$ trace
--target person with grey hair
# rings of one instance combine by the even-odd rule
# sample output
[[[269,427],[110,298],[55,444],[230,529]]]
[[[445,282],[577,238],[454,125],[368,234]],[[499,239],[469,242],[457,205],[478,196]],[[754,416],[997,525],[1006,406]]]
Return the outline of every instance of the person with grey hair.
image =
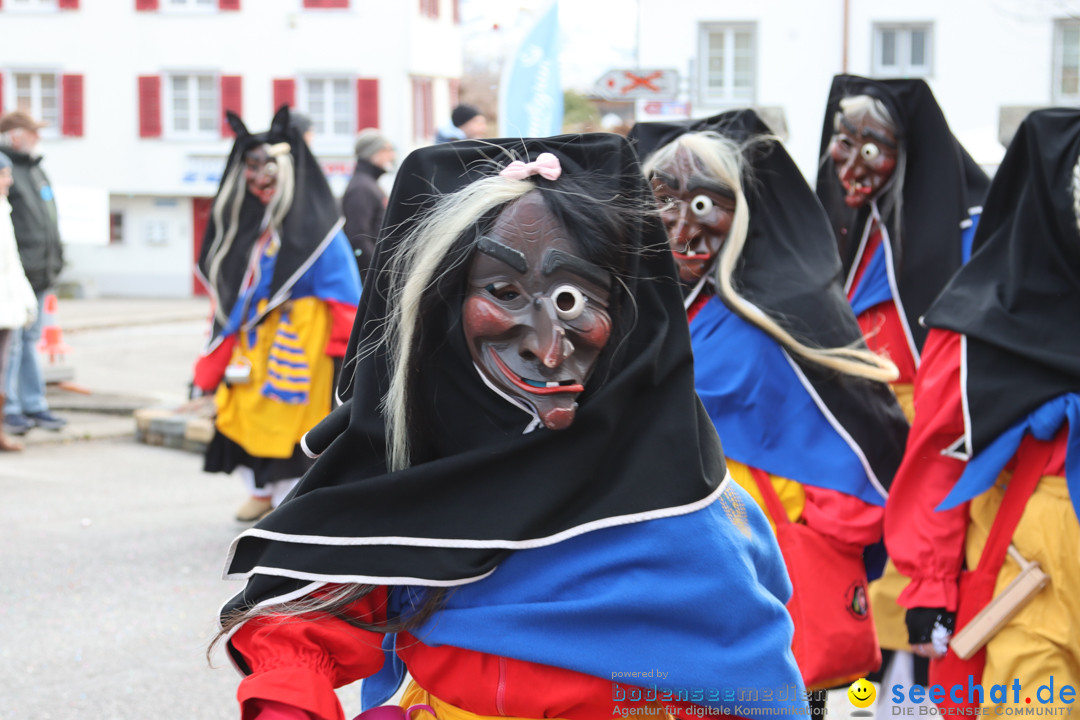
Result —
[[[382,221],[387,198],[377,181],[383,174],[392,169],[395,159],[395,148],[388,138],[375,128],[367,128],[358,135],[355,145],[356,166],[342,199],[342,208],[345,219],[345,232],[354,251],[361,277],[371,264],[375,243]]]
[[[11,220],[23,268],[38,300],[38,320],[11,333],[9,363],[3,380],[7,403],[4,409],[4,427],[10,434],[23,435],[35,427],[58,431],[68,422],[51,412],[46,397],[46,385],[36,348],[42,332],[43,307],[46,294],[55,283],[64,265],[56,205],[51,184],[41,165],[43,159],[38,152],[39,130],[45,126],[20,109],[0,116],[0,151],[11,161],[13,181],[8,195],[11,209]]]
[[[6,154],[0,153],[0,377],[3,377],[7,361],[9,343],[14,332],[34,322],[38,307],[36,296],[23,270],[13,229],[10,219],[11,207],[8,201],[8,193],[13,181],[11,161]],[[23,444],[6,436],[0,425],[0,452],[24,450]],[[2,385],[0,385],[0,412],[2,412],[6,398]]]

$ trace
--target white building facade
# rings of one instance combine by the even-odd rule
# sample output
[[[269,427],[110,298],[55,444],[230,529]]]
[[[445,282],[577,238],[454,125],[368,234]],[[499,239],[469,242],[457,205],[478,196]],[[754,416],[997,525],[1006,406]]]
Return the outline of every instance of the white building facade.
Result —
[[[185,297],[201,292],[193,274],[205,220],[233,139],[223,117],[226,108],[238,112],[252,132],[266,130],[276,108],[285,103],[313,119],[313,149],[337,194],[341,194],[353,169],[352,145],[359,129],[377,126],[396,146],[400,155],[432,141],[437,123],[448,117],[456,98],[462,55],[458,0],[25,0],[0,0],[0,105],[5,111],[21,108],[50,124],[42,133],[43,165],[55,188],[68,263],[61,281],[87,295]]]
[[[1027,109],[1080,102],[1080,2],[1065,0],[760,0],[753,3],[728,0],[639,0],[639,66],[677,68],[684,78],[678,103],[638,102],[638,120],[659,119],[662,113],[705,117],[728,109],[750,106],[762,109],[786,140],[786,145],[810,183],[815,180],[826,101],[833,75],[843,72],[872,77],[923,77],[930,85],[954,133],[978,162],[993,170],[1004,153],[1004,145]]]

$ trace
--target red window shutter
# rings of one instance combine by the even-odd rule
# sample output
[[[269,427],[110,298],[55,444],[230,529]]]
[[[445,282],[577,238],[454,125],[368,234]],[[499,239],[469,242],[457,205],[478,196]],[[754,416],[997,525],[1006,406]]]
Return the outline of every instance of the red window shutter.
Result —
[[[138,81],[139,109],[139,135],[143,138],[151,138],[162,137],[161,91],[161,76],[139,76]]]
[[[460,80],[456,78],[448,79],[448,81],[450,100],[450,107],[455,107],[459,104],[460,90]]]
[[[240,4],[240,0],[219,0],[218,2],[219,10],[224,11],[238,11],[241,9]]]
[[[159,9],[159,0],[135,0],[135,7],[136,11],[155,11]]]
[[[349,9],[349,0],[303,0],[303,8],[314,9]]]
[[[379,80],[375,78],[358,78],[357,83],[357,131],[367,128],[379,128]]]
[[[275,113],[281,106],[286,105],[290,107],[295,107],[296,85],[296,80],[289,78],[282,78],[280,79],[274,79],[272,83],[273,105],[272,109]]]
[[[430,142],[434,132],[433,97],[433,86],[431,78],[414,76],[412,80],[413,98],[413,129],[414,139],[421,143]]]
[[[84,101],[83,84],[83,75],[66,74],[61,76],[61,97],[62,107],[61,132],[63,136],[78,137],[83,137],[83,105]]]
[[[79,10],[79,0],[58,0],[58,8],[62,10]]]
[[[236,114],[242,116],[242,76],[224,75],[220,77],[220,89],[222,124],[222,137],[232,137],[234,134],[225,117],[225,111],[230,110]]]
[[[460,0],[453,0],[453,21],[456,25],[461,23],[461,15]]]

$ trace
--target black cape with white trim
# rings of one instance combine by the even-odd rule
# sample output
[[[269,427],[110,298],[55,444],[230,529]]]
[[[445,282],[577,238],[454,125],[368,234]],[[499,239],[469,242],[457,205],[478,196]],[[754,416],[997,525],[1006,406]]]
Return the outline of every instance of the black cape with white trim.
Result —
[[[513,549],[544,546],[599,528],[691,512],[714,501],[726,472],[719,440],[694,391],[692,357],[680,291],[663,229],[654,216],[638,215],[624,244],[626,272],[612,304],[614,333],[580,397],[575,421],[567,430],[523,432],[532,418],[487,389],[472,364],[460,323],[465,287],[438,287],[422,315],[413,395],[421,405],[411,418],[416,432],[412,467],[387,473],[384,420],[378,408],[390,378],[387,357],[378,347],[389,307],[387,264],[405,234],[438,195],[453,192],[518,158],[530,160],[547,151],[559,157],[565,177],[588,177],[602,186],[602,200],[644,207],[651,197],[630,144],[617,135],[598,134],[547,138],[456,142],[419,149],[406,158],[397,176],[368,286],[363,294],[339,392],[346,402],[308,435],[306,445],[319,458],[286,503],[233,543],[225,576],[250,579],[245,590],[226,607],[227,611],[301,591],[305,581],[456,585],[483,578]]]

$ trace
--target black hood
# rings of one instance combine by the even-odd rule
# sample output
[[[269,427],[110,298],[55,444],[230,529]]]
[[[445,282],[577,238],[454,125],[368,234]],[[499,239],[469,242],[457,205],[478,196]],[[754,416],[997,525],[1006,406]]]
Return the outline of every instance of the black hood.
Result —
[[[1080,233],[1078,226],[1077,162],[1080,155],[1080,110],[1057,108],[1032,112],[1019,127],[989,189],[985,210],[976,232],[972,259],[958,272],[926,315],[927,326],[947,329],[967,335],[965,392],[968,400],[972,451],[977,452],[1030,412],[1057,396],[1080,390]]]
[[[731,280],[741,295],[765,312],[801,342],[816,348],[865,346],[861,330],[842,290],[840,261],[828,219],[800,171],[778,140],[746,144],[750,140],[772,133],[752,110],[736,110],[701,120],[678,123],[638,123],[629,134],[643,159],[686,132],[712,131],[744,144],[745,175],[742,180],[750,217],[746,243]],[[907,423],[890,389],[883,383],[842,375],[793,356],[829,410],[864,453],[883,486],[887,488],[900,462],[907,433]],[[731,311],[741,315],[739,308],[728,305]]]
[[[869,206],[853,209],[847,207],[833,160],[827,152],[834,133],[834,120],[842,98],[865,94],[883,101],[894,121],[904,171],[901,210],[879,204],[892,251],[893,268],[904,316],[915,343],[915,358],[925,342],[926,331],[919,320],[962,262],[961,223],[968,219],[970,208],[980,206],[990,181],[953,135],[929,86],[921,79],[874,80],[850,75],[834,76],[827,104],[820,146],[821,165],[818,172],[817,194],[832,222],[839,247],[845,279],[852,271],[870,214]],[[892,191],[888,186],[881,195]]]
[[[281,241],[271,283],[268,311],[288,298],[289,289],[326,247],[341,222],[336,200],[318,163],[298,130],[290,125],[288,106],[282,106],[275,115],[269,131],[251,134],[240,118],[228,111],[227,118],[236,136],[215,201],[216,206],[232,174],[238,171],[237,182],[244,183],[242,167],[245,152],[254,147],[265,144],[289,143],[295,175],[294,195],[291,207],[277,231]],[[223,317],[228,317],[240,293],[242,279],[250,261],[251,251],[261,233],[267,206],[245,190],[238,216],[235,239],[225,251],[217,278],[210,288],[215,300],[216,311],[211,344],[218,342],[224,324]],[[212,211],[205,230],[198,266],[203,281],[209,285],[210,266],[215,259],[214,253],[224,252],[213,247],[218,228]],[[224,225],[229,222],[233,201],[228,199],[221,214]]]

